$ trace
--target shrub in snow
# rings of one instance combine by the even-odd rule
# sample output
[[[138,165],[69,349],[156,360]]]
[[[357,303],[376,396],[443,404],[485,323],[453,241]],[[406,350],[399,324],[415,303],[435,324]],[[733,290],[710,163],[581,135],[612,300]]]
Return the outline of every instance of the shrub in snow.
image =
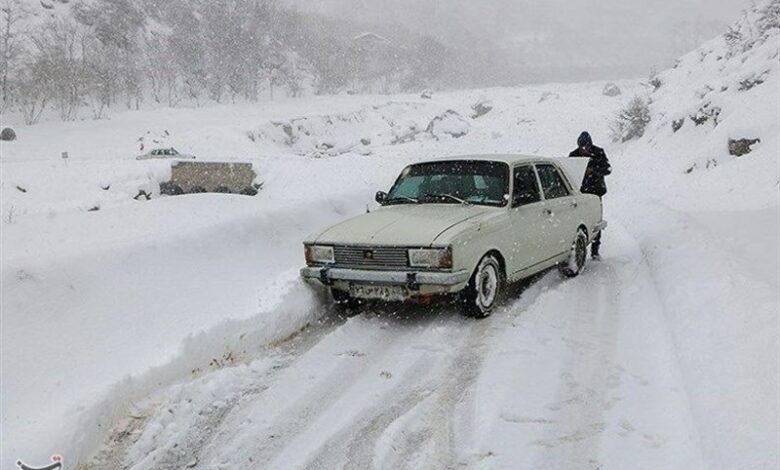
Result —
[[[770,71],[767,71],[757,76],[755,74],[746,79],[739,82],[738,91],[746,91],[764,83]]]
[[[726,33],[724,33],[724,38],[729,49],[729,57],[749,50],[758,44],[763,44],[769,37],[777,34],[780,29],[780,0],[767,0],[758,4],[754,4],[750,9],[745,12],[744,20],[730,27]]]
[[[673,132],[675,133],[681,129],[685,121],[685,118],[680,118],[680,119],[672,121],[672,124],[671,124]]]
[[[738,157],[747,154],[751,152],[751,146],[755,144],[760,142],[760,139],[748,139],[745,138],[741,139],[729,139],[728,144],[729,154]]]
[[[137,200],[141,200],[142,198],[146,200],[150,200],[152,196],[151,194],[147,193],[144,189],[140,189],[137,194],[133,199]],[[204,192],[206,191],[201,191]]]
[[[607,83],[604,87],[602,94],[606,96],[612,97],[620,95],[622,93],[621,90],[616,84],[612,83]]]
[[[0,131],[0,140],[5,141],[11,141],[16,140],[16,134],[14,130],[11,128],[7,127],[2,129],[2,131]]]
[[[719,117],[721,112],[721,108],[716,106],[712,106],[711,103],[707,103],[700,107],[696,114],[689,116],[696,126],[699,126],[704,124],[710,120],[712,120],[715,127],[719,124]]]
[[[648,84],[653,87],[653,91],[657,91],[662,85],[663,83],[657,73],[653,72],[650,77],[648,81]]]
[[[648,102],[643,98],[636,96],[624,108],[619,111],[610,126],[612,133],[613,142],[624,142],[644,136],[645,129],[651,118]]]

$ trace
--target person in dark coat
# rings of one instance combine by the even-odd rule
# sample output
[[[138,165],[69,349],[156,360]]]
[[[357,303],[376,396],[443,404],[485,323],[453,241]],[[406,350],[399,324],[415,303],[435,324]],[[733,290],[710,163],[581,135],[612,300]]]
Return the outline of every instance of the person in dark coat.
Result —
[[[582,182],[581,191],[583,193],[595,194],[601,198],[606,194],[607,190],[605,180],[605,176],[611,174],[611,167],[603,149],[594,145],[591,137],[588,132],[583,131],[578,138],[577,143],[578,147],[569,154],[569,157],[584,157],[589,159],[584,178]],[[601,242],[601,230],[593,240],[591,247],[591,254],[593,258],[598,259]]]

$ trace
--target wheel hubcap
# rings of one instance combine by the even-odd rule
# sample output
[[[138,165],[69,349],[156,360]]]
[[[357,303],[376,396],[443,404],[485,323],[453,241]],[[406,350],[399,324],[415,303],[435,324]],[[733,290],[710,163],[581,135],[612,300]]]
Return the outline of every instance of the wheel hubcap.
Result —
[[[480,304],[485,307],[490,307],[493,303],[496,297],[498,282],[498,275],[494,266],[490,265],[486,265],[482,269],[478,278],[478,291]]]

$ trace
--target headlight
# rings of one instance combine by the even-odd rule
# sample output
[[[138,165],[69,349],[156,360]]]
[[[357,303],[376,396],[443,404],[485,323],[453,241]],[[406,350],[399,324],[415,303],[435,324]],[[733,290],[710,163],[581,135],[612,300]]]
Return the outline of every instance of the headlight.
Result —
[[[446,248],[435,248],[413,249],[408,250],[409,263],[411,267],[445,268],[452,268],[452,251],[450,247]]]
[[[322,263],[331,264],[335,262],[334,255],[334,250],[332,246],[306,245],[305,248],[305,255],[307,263]]]

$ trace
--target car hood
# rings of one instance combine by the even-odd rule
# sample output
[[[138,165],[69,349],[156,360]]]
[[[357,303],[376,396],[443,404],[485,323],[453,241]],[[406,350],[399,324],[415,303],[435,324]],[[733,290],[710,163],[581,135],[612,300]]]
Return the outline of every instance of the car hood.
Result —
[[[383,245],[426,246],[432,244],[441,233],[460,223],[478,217],[496,209],[491,207],[471,205],[441,204],[401,204],[379,208],[372,212],[346,220],[327,229],[314,239],[315,243],[332,244],[360,244]]]

